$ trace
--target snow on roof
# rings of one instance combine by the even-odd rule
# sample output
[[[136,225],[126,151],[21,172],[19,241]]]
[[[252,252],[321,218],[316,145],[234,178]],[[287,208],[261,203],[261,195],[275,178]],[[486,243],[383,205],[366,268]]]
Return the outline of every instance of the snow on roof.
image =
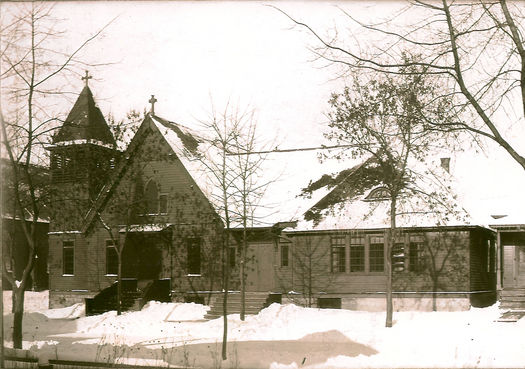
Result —
[[[220,208],[220,204],[215,201],[213,181],[205,164],[204,160],[210,160],[210,151],[215,150],[209,140],[204,139],[201,134],[198,134],[193,130],[178,123],[172,122],[159,117],[151,115],[151,120],[170,146],[173,151],[197,184],[202,192],[206,195],[208,199],[216,208]]]
[[[457,195],[454,191],[455,179],[436,163],[431,161],[425,165],[420,163],[411,163],[412,170],[417,170],[416,179],[412,185],[417,191],[407,191],[398,198],[396,222],[397,227],[417,227],[452,226],[471,224],[472,218],[470,214],[457,200]],[[319,212],[322,216],[319,222],[308,220],[302,217],[298,223],[296,230],[331,230],[354,229],[377,229],[390,227],[390,202],[386,200],[371,200],[365,199],[372,189],[371,189],[344,202],[328,208]],[[432,194],[431,200],[422,193]]]
[[[114,145],[108,144],[98,140],[88,139],[75,139],[77,140],[61,141],[52,144],[46,145],[46,148],[51,148],[60,146],[60,147],[76,145],[84,144],[88,144],[109,148],[114,148]]]
[[[298,221],[297,230],[316,230],[370,228],[389,228],[389,201],[365,201],[368,192],[324,211],[322,219],[316,224],[303,218],[305,213],[334,189],[322,187],[308,196],[301,195],[302,190],[311,182],[319,179],[323,174],[335,174],[363,163],[364,159],[348,159],[344,161],[332,159],[319,160],[320,153],[326,150],[319,149],[306,151],[272,152],[267,154],[257,178],[258,183],[268,183],[263,197],[254,211],[252,227],[271,226],[279,222]],[[470,189],[461,184],[462,178],[451,174],[441,167],[439,155],[435,155],[427,163],[411,163],[419,174],[416,186],[425,192],[437,194],[443,200],[442,204],[433,203],[431,207],[422,195],[413,194],[401,196],[398,206],[397,226],[402,227],[419,227],[471,225],[479,225],[486,226],[499,223],[492,218],[486,201],[467,201]],[[177,123],[171,122],[156,116],[151,116],[152,120],[207,198],[218,211],[222,208],[216,183],[206,164],[219,154],[209,139],[191,129]],[[510,215],[504,222],[509,223]]]
[[[160,223],[158,224],[144,224],[130,225],[127,230],[129,232],[159,232],[164,230],[170,227],[172,225],[170,224],[164,223]],[[124,227],[119,230],[120,233],[125,233],[126,231],[126,227]]]
[[[319,190],[309,198],[299,196],[303,188],[323,174],[337,172],[347,167],[349,163],[344,163],[333,160],[326,160],[321,163],[318,159],[319,151],[314,150],[310,151],[278,152],[269,154],[263,162],[261,170],[257,174],[257,183],[262,184],[267,183],[263,197],[255,208],[253,226],[268,226],[276,223],[296,220],[307,210],[329,191],[325,189]],[[222,208],[216,182],[207,165],[219,155],[218,149],[214,147],[210,139],[202,134],[180,124],[168,121],[157,116],[151,116],[153,122],[199,187],[216,209]],[[255,155],[266,155],[264,154],[251,154]]]

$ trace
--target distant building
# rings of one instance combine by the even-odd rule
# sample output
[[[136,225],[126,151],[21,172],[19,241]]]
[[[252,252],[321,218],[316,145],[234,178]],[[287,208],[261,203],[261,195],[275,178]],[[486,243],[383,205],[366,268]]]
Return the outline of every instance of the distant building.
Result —
[[[7,159],[2,159],[2,187],[3,195],[2,214],[3,230],[2,234],[3,250],[2,260],[8,273],[12,273],[14,279],[20,281],[24,270],[27,264],[29,255],[29,244],[22,228],[23,217],[30,231],[33,221],[33,215],[30,209],[32,209],[29,191],[24,192],[27,188],[25,177],[21,178],[20,185],[21,204],[24,208],[22,217],[19,210],[19,206],[15,203],[12,163]],[[43,290],[48,289],[48,275],[47,264],[49,219],[47,195],[45,190],[49,183],[49,174],[48,169],[42,166],[32,165],[29,169],[33,180],[37,198],[36,202],[39,212],[35,225],[35,231],[34,236],[36,257],[33,269],[28,279],[26,289]],[[3,277],[3,289],[12,289],[7,278]]]

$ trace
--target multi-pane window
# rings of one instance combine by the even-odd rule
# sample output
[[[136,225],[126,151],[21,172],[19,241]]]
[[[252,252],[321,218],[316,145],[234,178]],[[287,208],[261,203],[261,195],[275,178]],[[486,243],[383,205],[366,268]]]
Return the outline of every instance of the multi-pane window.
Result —
[[[369,272],[384,272],[384,237],[380,236],[370,236],[369,259]]]
[[[118,256],[116,247],[118,246],[118,242],[116,241],[110,240],[106,240],[106,274],[109,275],[117,275],[118,273]]]
[[[280,244],[281,250],[281,267],[288,267],[289,265],[289,243],[282,243]]]
[[[198,238],[190,238],[186,240],[187,246],[187,270],[188,274],[201,274],[201,240]]]
[[[352,236],[350,239],[350,272],[365,272],[365,252],[364,237],[356,237]]]
[[[74,241],[70,240],[66,241],[62,241],[63,252],[63,274],[66,275],[74,275]]]
[[[424,258],[424,251],[425,241],[424,236],[420,235],[410,235],[409,250],[409,271],[414,272],[421,272],[424,268],[425,261]]]
[[[346,247],[346,241],[345,243],[346,237],[344,236],[331,236],[331,245],[332,267],[332,272],[346,272],[346,253],[345,251]]]

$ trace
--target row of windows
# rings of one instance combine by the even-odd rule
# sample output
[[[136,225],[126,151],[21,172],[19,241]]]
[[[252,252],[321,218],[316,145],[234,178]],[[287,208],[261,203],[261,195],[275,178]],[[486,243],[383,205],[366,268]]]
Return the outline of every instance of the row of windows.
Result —
[[[330,267],[331,272],[336,273],[346,273],[348,268],[350,273],[366,272],[379,273],[384,272],[385,264],[385,241],[383,236],[353,236],[349,237],[349,242],[347,247],[347,236],[332,236],[330,239],[330,258],[331,262]],[[424,267],[424,237],[420,235],[410,235],[408,245],[401,243],[395,243],[392,253],[392,260],[394,271],[399,271],[403,270],[408,266],[408,271],[421,272]],[[281,267],[288,267],[290,262],[290,243],[281,243],[280,263]]]
[[[201,238],[190,238],[186,240],[187,252],[187,274],[201,274]],[[69,276],[75,273],[74,241],[70,240],[62,241],[63,269],[63,275]],[[106,275],[118,275],[118,252],[117,254],[118,241],[106,240],[105,249],[106,247]],[[230,263],[235,264],[235,253],[233,250],[230,254]],[[233,259],[231,258],[233,254]]]

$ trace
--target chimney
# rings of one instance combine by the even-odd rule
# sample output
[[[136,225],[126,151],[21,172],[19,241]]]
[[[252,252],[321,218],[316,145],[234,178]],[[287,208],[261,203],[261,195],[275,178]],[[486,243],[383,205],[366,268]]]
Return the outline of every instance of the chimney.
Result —
[[[443,157],[445,158],[440,158],[441,167],[448,173],[450,173],[450,157]]]

